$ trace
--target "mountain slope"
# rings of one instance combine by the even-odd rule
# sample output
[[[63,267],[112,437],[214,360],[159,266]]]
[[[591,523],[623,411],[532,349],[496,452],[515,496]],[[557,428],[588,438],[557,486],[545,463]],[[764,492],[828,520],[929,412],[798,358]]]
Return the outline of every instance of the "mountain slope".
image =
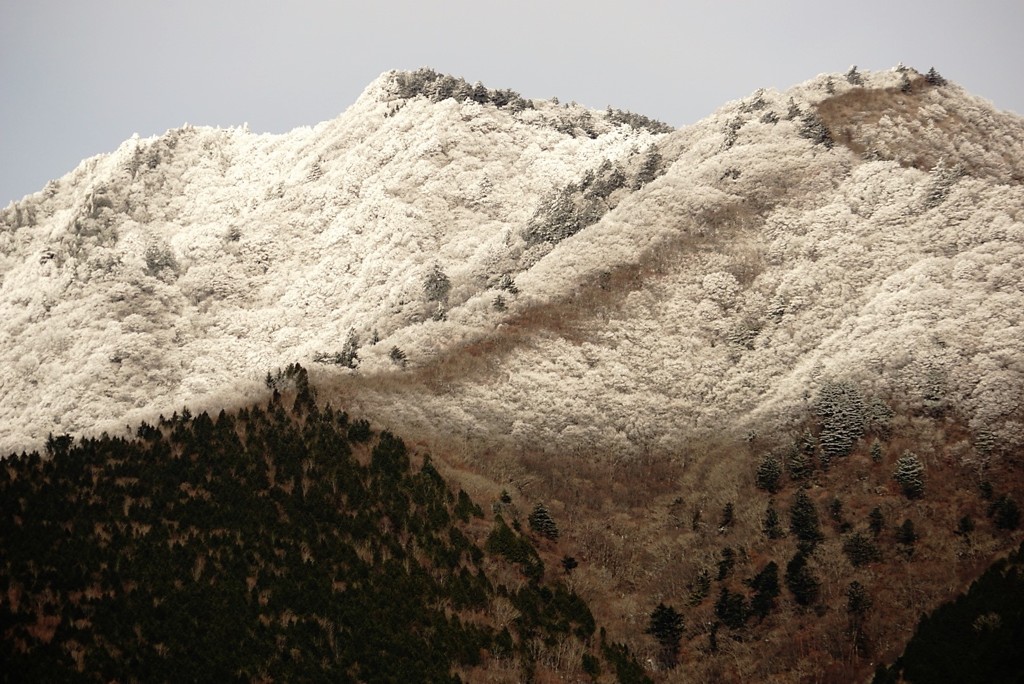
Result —
[[[1,387],[6,449],[127,413],[143,418],[207,396],[286,363],[341,351],[350,329],[361,343],[358,375],[340,379],[368,414],[398,424],[449,424],[529,443],[632,451],[677,446],[689,433],[786,420],[822,380],[844,379],[918,403],[940,399],[963,409],[976,428],[995,434],[1008,449],[1020,444],[1021,191],[1022,123],[948,84],[933,85],[913,71],[860,75],[861,85],[825,75],[784,93],[762,91],[670,136],[626,125],[621,114],[524,100],[509,91],[478,90],[432,72],[386,73],[339,119],[278,137],[187,127],[153,140],[129,142],[3,212],[3,361],[16,372]],[[449,281],[443,296],[430,298],[424,286],[435,264]],[[464,350],[487,357],[478,371],[464,376]],[[417,402],[396,402],[389,389],[417,392]],[[408,359],[409,374],[388,355],[396,345]]]
[[[1024,189],[1015,180],[971,175],[970,147],[928,173],[896,159],[865,158],[849,147],[816,143],[811,130],[832,100],[824,77],[785,94],[762,92],[660,142],[666,174],[624,200],[599,223],[566,240],[516,281],[521,293],[505,328],[483,336],[503,353],[488,355],[476,374],[465,375],[473,347],[420,370],[423,386],[415,401],[392,402],[379,376],[349,379],[354,388],[346,397],[395,424],[462,425],[487,435],[511,435],[511,442],[561,450],[584,448],[632,453],[652,448],[671,454],[692,435],[729,428],[774,429],[806,411],[806,400],[824,381],[847,380],[876,395],[895,396],[915,408],[938,403],[961,410],[976,430],[991,433],[1006,451],[1019,447],[1022,390],[1020,323]],[[893,99],[893,108],[948,106],[985,112],[983,105],[951,86],[922,85],[909,95],[892,86],[900,74],[873,74],[865,86],[833,83],[837,93],[868,89]],[[1002,117],[1003,155],[1017,159],[1024,131],[1020,118]],[[890,128],[921,142],[911,123],[896,117]],[[935,149],[952,145],[937,127]],[[410,382],[402,381],[392,391],[408,394]],[[422,343],[409,330],[408,346]]]
[[[1024,120],[998,111],[938,77],[900,68],[888,73],[823,75],[783,92],[759,91],[678,132],[624,111],[594,112],[470,84],[429,71],[385,74],[339,119],[278,137],[188,127],[148,141],[133,140],[3,211],[0,235],[0,355],[11,372],[0,377],[0,448],[38,444],[50,433],[111,430],[182,408],[241,407],[280,389],[279,365],[319,361],[310,374],[321,398],[406,437],[476,498],[522,525],[517,512],[543,502],[562,532],[557,548],[579,560],[570,582],[603,625],[661,680],[761,680],[863,676],[899,654],[918,615],[960,590],[1019,539],[1020,456],[1024,432],[1022,329],[1024,249]],[[650,620],[680,608],[681,654],[654,638]]]
[[[186,127],[152,140],[128,140],[116,153],[86,161],[76,171],[4,211],[0,241],[3,362],[16,370],[0,386],[4,448],[42,438],[50,431],[77,431],[139,407],[143,416],[201,398],[239,377],[261,378],[266,370],[340,346],[351,327],[367,340],[376,329],[382,337],[433,315],[438,304],[422,301],[422,282],[435,262],[444,265],[452,284],[446,305],[455,306],[530,259],[518,231],[548,191],[609,160],[631,174],[630,162],[658,136],[583,110],[540,101],[516,112],[471,100],[433,102],[422,96],[403,99],[395,93],[402,74],[388,73],[369,86],[357,103],[336,120],[280,136]],[[491,325],[493,315],[470,309],[473,326]],[[572,126],[581,119],[593,137]]]

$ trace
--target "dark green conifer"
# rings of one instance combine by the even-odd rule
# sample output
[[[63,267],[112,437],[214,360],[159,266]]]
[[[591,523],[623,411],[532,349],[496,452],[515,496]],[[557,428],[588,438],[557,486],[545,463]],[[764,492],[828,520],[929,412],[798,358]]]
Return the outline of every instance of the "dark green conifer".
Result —
[[[649,623],[645,633],[649,634],[655,638],[659,645],[659,661],[664,668],[671,669],[678,664],[681,637],[684,631],[685,625],[683,616],[672,607],[659,603],[650,616]]]

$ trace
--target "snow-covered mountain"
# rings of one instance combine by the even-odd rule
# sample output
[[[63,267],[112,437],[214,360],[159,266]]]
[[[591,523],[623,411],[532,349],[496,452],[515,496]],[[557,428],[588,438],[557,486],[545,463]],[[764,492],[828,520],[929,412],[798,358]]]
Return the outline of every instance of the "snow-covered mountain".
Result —
[[[820,76],[785,92],[760,91],[676,132],[640,116],[536,100],[425,71],[384,73],[343,116],[280,136],[186,126],[152,139],[130,139],[113,154],[97,157],[0,213],[0,452],[31,445],[52,433],[123,429],[125,422],[246,396],[277,366],[322,359],[321,379],[365,415],[406,430],[440,430],[549,449],[616,451],[671,450],[695,433],[785,425],[825,381],[853,382],[865,393],[960,410],[972,427],[1008,449],[1024,443],[1024,283],[1024,119],[1001,112],[937,76],[900,68],[890,72]]]

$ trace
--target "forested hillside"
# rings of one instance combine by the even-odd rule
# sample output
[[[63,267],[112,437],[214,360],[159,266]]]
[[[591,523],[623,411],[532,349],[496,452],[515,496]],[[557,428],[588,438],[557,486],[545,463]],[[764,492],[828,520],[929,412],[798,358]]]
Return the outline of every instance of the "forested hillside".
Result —
[[[0,467],[0,536],[5,544],[0,576],[0,639],[5,681],[275,681],[320,680],[377,682],[474,680],[484,669],[516,680],[555,670],[576,673],[639,667],[621,646],[605,642],[585,601],[566,584],[571,561],[552,563],[554,528],[528,534],[514,513],[487,514],[461,489],[455,495],[426,454],[412,454],[400,438],[327,407],[318,409],[302,366],[290,366],[280,377],[270,403],[219,416],[179,414],[138,428],[137,438],[49,439],[45,452],[10,457]]]
[[[170,676],[184,652],[199,654],[189,666],[255,681],[319,677],[385,682],[421,668],[438,680],[862,681],[918,672],[921,645],[899,659],[921,617],[957,596],[1021,543],[1020,505],[1024,502],[1024,119],[995,109],[938,74],[900,66],[888,72],[825,74],[783,91],[759,90],[678,131],[633,113],[530,98],[427,70],[385,73],[338,119],[277,136],[187,126],[93,159],[0,213],[0,380],[0,441],[4,535],[3,649],[21,671],[40,678]],[[988,609],[974,631],[995,645],[1017,622]],[[190,641],[202,622],[215,628],[208,642]]]
[[[0,641],[14,679],[102,679],[240,678],[255,681],[330,677],[359,682],[427,677],[432,681],[547,681],[553,675],[601,681],[797,679],[814,675],[836,680],[861,679],[899,654],[920,611],[956,593],[1020,536],[1020,470],[1003,464],[976,471],[933,457],[929,448],[964,429],[954,419],[922,416],[909,422],[845,385],[830,386],[818,396],[801,438],[774,450],[762,439],[712,445],[722,461],[713,466],[693,464],[695,452],[618,464],[574,460],[543,463],[539,454],[521,453],[515,475],[501,479],[459,453],[412,451],[401,438],[318,401],[304,368],[295,364],[270,376],[269,402],[217,415],[182,413],[139,425],[133,438],[50,436],[44,453],[11,455],[0,470],[3,558]],[[912,651],[900,667],[917,667]]]

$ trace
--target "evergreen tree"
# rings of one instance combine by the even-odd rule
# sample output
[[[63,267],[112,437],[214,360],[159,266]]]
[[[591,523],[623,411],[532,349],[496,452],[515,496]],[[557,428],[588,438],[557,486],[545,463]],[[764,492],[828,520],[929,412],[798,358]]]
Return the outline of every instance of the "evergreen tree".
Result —
[[[407,357],[404,351],[394,345],[389,352],[389,357],[392,362],[393,363],[403,368],[406,366],[407,361]]]
[[[864,81],[862,76],[859,72],[856,65],[853,65],[845,75],[847,81],[852,85],[858,86],[863,85]]]
[[[746,582],[755,592],[751,602],[751,613],[761,619],[767,616],[774,607],[775,600],[780,593],[778,565],[772,560],[752,579]]]
[[[721,587],[719,598],[715,606],[715,615],[728,627],[734,630],[743,628],[749,615],[749,611],[746,600],[743,594],[730,592],[726,587]]]
[[[872,462],[877,463],[881,463],[883,459],[883,453],[881,445],[879,441],[875,440],[872,444],[870,454]]]
[[[657,178],[661,170],[662,158],[656,146],[653,145],[648,148],[643,161],[633,183],[633,189],[637,190]]]
[[[730,547],[724,547],[721,552],[721,558],[718,564],[718,572],[717,581],[724,581],[731,573],[735,564],[735,551]]]
[[[912,88],[912,84],[906,70],[901,71],[900,91],[905,94],[911,94],[913,89]]]
[[[810,433],[805,432],[791,451],[788,458],[787,466],[791,477],[795,480],[805,480],[812,474],[814,467],[815,442]]]
[[[829,516],[832,521],[838,524],[843,523],[842,508],[842,501],[837,497],[833,497],[828,506]]]
[[[873,562],[881,560],[881,553],[876,544],[864,534],[857,532],[847,538],[843,544],[843,550],[853,566],[858,567]]]
[[[734,521],[734,506],[732,502],[727,502],[723,508],[722,514],[720,519],[719,530],[720,533],[724,533],[729,527],[731,527]]]
[[[803,116],[802,125],[800,131],[800,135],[813,143],[822,145],[830,150],[834,145],[833,139],[831,133],[825,124],[817,114],[810,112]]]
[[[659,603],[650,616],[649,624],[645,632],[653,636],[660,646],[659,660],[662,666],[668,669],[674,668],[678,663],[681,639],[685,625],[683,616],[672,607]]]
[[[905,519],[901,525],[897,530],[896,535],[896,539],[903,547],[902,551],[908,558],[912,556],[914,551],[914,545],[919,538],[916,532],[913,522],[909,519]]]
[[[872,606],[872,602],[866,590],[860,582],[854,581],[847,586],[847,603],[846,608],[850,623],[850,629],[858,652],[862,657],[868,655],[869,650],[867,638],[864,628],[865,616]]]
[[[1008,495],[1002,495],[990,508],[990,515],[992,515],[997,528],[1005,530],[1015,530],[1019,526],[1020,520],[1020,510],[1013,498]]]
[[[340,354],[339,364],[351,368],[355,368],[358,364],[358,356],[359,338],[354,328],[350,328]]]
[[[450,281],[448,277],[441,268],[440,265],[435,263],[430,271],[424,279],[423,287],[425,296],[428,302],[435,302],[441,305],[446,304],[451,287]]]
[[[797,118],[801,116],[801,110],[792,97],[790,97],[788,103],[787,113],[785,118],[788,120],[792,120]]]
[[[697,574],[690,588],[689,603],[693,606],[697,605],[709,596],[712,580],[709,572],[706,568],[702,568]]]
[[[971,532],[973,532],[975,528],[975,524],[972,518],[968,515],[965,515],[960,518],[955,534],[968,539]]]
[[[869,514],[869,528],[875,538],[879,537],[884,527],[885,522],[883,513],[879,507],[875,507]]]
[[[781,486],[782,467],[780,461],[773,455],[767,453],[762,459],[757,469],[756,476],[756,483],[759,488],[773,494],[778,492]]]
[[[859,581],[854,581],[849,584],[847,591],[847,612],[858,620],[862,620],[868,611],[872,606],[872,602],[866,590]]]
[[[923,467],[919,459],[914,453],[907,451],[897,460],[893,477],[899,484],[904,494],[909,498],[913,499],[923,497],[924,490]]]
[[[779,539],[785,536],[784,530],[781,525],[781,519],[776,509],[772,503],[769,503],[763,523],[763,533],[769,539]]]
[[[800,549],[788,563],[785,575],[785,582],[787,587],[793,595],[799,605],[808,606],[816,602],[820,593],[820,582],[807,565],[807,554]]]
[[[859,390],[849,382],[826,382],[820,389],[814,405],[815,412],[819,418],[821,427],[820,440],[823,462],[832,458],[845,456],[851,452],[856,442],[864,434],[866,410],[865,402]]]
[[[531,529],[549,539],[554,540],[558,538],[559,532],[556,524],[550,513],[543,503],[538,503],[528,517],[528,522]]]
[[[813,545],[822,539],[817,511],[805,488],[801,488],[796,494],[790,512],[790,528],[794,535],[802,542]]]

